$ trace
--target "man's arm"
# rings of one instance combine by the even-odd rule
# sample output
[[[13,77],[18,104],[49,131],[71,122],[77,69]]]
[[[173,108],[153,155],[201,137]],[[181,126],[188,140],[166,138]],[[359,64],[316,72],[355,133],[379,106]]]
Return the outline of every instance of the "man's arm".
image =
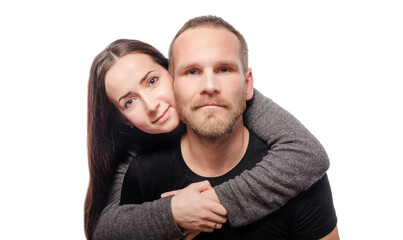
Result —
[[[321,240],[337,240],[341,239],[339,237],[337,226],[336,226],[332,232],[326,236],[320,239]]]
[[[271,147],[268,153],[252,170],[246,171],[232,180],[214,187],[215,192],[228,213],[228,220],[233,227],[243,226],[256,221],[270,214],[286,203],[290,199],[309,187],[324,175],[329,166],[328,156],[319,141],[293,116],[271,100],[265,97],[255,89],[254,97],[249,103],[245,116],[245,122],[248,128]]]
[[[329,181],[326,174],[308,189],[289,201],[287,204],[290,221],[289,225],[291,230],[292,239],[320,239],[324,237],[324,239],[333,239],[338,236],[337,227],[337,218],[335,210]]]

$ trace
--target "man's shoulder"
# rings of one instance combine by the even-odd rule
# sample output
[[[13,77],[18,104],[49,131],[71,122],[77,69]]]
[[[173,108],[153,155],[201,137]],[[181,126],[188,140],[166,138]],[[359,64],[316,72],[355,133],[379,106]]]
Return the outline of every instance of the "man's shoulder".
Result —
[[[257,147],[257,149],[266,149],[266,150],[270,148],[270,146],[269,146],[253,132],[249,130],[248,129],[250,137],[249,138],[249,145],[252,145]]]
[[[324,176],[316,182],[310,187],[306,190],[301,192],[297,196],[290,200],[290,202],[297,202],[300,204],[305,204],[314,205],[315,201],[317,203],[323,200],[324,197],[331,199],[332,199],[332,195],[330,185],[327,174],[324,174]]]
[[[253,234],[260,237],[255,237],[254,239],[264,239],[268,238],[279,239],[319,239],[324,237],[330,233],[336,227],[337,219],[334,208],[328,178],[325,174],[321,179],[314,184],[307,190],[300,193],[275,212],[264,218],[250,225],[238,229],[234,229],[237,238],[242,239],[242,236],[250,236]]]
[[[337,222],[337,218],[334,207],[330,185],[327,174],[324,175],[324,176],[305,191],[302,192],[292,199],[287,204],[290,208],[290,213],[292,217],[292,222],[294,222],[293,229],[295,237],[310,238],[322,238],[331,232],[336,226]]]
[[[247,150],[244,156],[244,157],[249,159],[250,158],[254,159],[254,164],[261,161],[264,156],[267,155],[267,152],[270,148],[270,146],[269,146],[254,134],[253,132],[249,131],[249,141]]]

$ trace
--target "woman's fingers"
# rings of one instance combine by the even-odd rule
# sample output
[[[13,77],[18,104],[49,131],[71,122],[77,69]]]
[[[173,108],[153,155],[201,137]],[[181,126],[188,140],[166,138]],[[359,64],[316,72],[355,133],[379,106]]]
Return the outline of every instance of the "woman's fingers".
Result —
[[[209,182],[209,181],[206,180],[201,182],[195,183],[194,183],[188,186],[192,186],[196,188],[200,193],[207,190],[211,189],[212,187]]]
[[[216,215],[222,216],[226,216],[227,215],[227,211],[226,210],[222,205],[210,200],[206,199],[205,198],[206,209],[208,209],[214,213]],[[225,223],[221,221],[220,221],[220,223]]]
[[[210,183],[206,180],[201,182],[191,184],[187,187],[194,188],[195,188],[199,190],[199,192],[203,192],[207,190],[212,189]],[[177,194],[178,193],[184,189],[178,189],[180,190],[175,190],[163,193],[162,195],[161,193],[161,198],[166,197]],[[213,189],[212,191],[214,191]]]
[[[166,192],[162,194],[161,193],[161,198],[167,197],[173,195],[174,195],[181,191],[182,190],[176,190],[172,191]]]
[[[214,230],[221,229],[223,225],[219,223],[215,223],[213,224],[209,224],[210,227],[205,227],[200,230],[203,232],[213,232]]]
[[[206,221],[206,227],[212,227],[211,224],[217,223],[224,224],[227,220],[226,216],[224,215],[219,214],[219,212],[222,212],[221,208],[222,206],[220,205],[218,206],[213,202],[209,200],[203,200],[206,202],[203,202],[203,206],[200,206],[201,209],[204,209],[200,213],[200,218]],[[224,210],[224,214],[226,214],[225,208]]]
[[[200,231],[211,232],[212,230],[220,228],[227,220],[225,216],[227,212],[223,206],[211,200],[202,197],[201,192],[212,188],[207,180],[202,182],[192,184],[176,193],[174,197],[172,198],[171,203],[172,212],[175,219],[179,226],[189,232],[195,232]]]
[[[184,240],[191,240],[199,234],[201,232],[192,232],[188,233],[185,237],[185,238],[182,239]]]
[[[209,226],[212,226],[207,229],[210,231],[210,232],[216,230],[217,229],[221,229],[223,225],[224,224],[217,223],[215,223]]]
[[[207,201],[207,199],[204,199],[204,200],[206,204],[205,209],[208,209],[214,213],[218,215],[225,216],[227,215],[227,212],[225,208],[219,203],[212,201]],[[188,186],[189,187],[197,190],[200,194],[208,190],[212,193],[215,194],[215,192],[211,185],[210,185],[209,181],[205,180],[205,181],[194,183]]]
[[[223,225],[224,224],[216,223],[215,224],[213,227],[215,229],[221,229]]]
[[[201,229],[204,230],[201,232],[212,232],[217,229],[221,229],[223,225],[218,223],[215,223],[212,227],[206,228]],[[182,239],[185,240],[191,240],[197,236],[197,235],[201,233],[199,232],[190,232]]]

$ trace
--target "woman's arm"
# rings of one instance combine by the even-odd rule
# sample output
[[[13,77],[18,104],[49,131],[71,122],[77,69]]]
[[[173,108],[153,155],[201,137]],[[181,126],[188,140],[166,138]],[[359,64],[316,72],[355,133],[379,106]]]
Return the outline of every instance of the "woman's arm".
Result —
[[[171,207],[171,197],[162,198],[152,202],[147,202],[140,205],[133,204],[127,205],[119,205],[123,180],[128,167],[132,158],[131,157],[119,165],[115,173],[114,180],[111,187],[107,204],[103,210],[100,218],[94,231],[93,240],[97,240],[120,239],[124,240],[129,239],[172,239],[184,236],[184,232],[180,230],[172,214]]]
[[[255,167],[251,171],[246,171],[234,179],[215,187],[215,191],[228,213],[228,219],[233,227],[246,225],[267,216],[300,192],[308,188],[324,174],[329,166],[328,158],[321,144],[293,116],[256,90],[245,115],[245,121],[249,129],[257,134],[257,136],[266,141],[271,148],[267,156]],[[129,162],[120,164],[111,189],[109,201],[102,213],[94,232],[94,239],[166,239],[184,236],[179,228],[173,216],[171,209],[171,197],[164,198],[139,205],[119,205],[122,184]]]
[[[290,199],[309,187],[323,176],[329,167],[328,156],[320,143],[298,120],[271,100],[265,97],[255,89],[253,98],[250,102],[245,115],[245,123],[249,129],[266,142],[270,147],[268,154],[252,170],[244,172],[234,179],[213,188],[227,211],[227,219],[233,227],[243,226],[256,221],[270,214],[286,203]]]

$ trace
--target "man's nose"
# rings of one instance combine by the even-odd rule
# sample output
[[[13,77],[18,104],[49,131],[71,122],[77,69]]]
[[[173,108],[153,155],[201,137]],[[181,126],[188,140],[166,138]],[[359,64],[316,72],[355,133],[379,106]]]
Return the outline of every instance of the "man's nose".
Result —
[[[205,73],[203,78],[200,80],[202,80],[201,87],[201,94],[216,94],[221,92],[220,84],[217,78],[217,76],[215,76],[214,72],[209,72]]]

